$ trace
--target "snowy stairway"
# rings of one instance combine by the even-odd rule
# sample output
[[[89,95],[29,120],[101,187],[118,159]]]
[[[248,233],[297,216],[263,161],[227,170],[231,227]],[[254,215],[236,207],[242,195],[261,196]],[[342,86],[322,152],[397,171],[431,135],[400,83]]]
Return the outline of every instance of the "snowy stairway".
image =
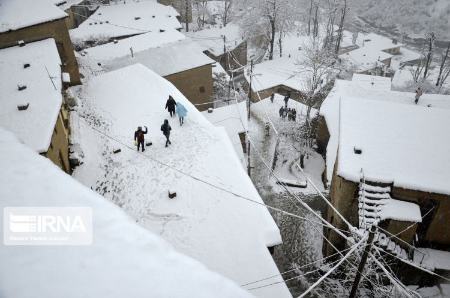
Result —
[[[392,199],[390,194],[391,192],[391,184],[377,183],[368,181],[363,177],[360,181],[358,197],[359,229],[368,231],[372,225],[377,225],[380,221],[380,211],[387,202]],[[389,253],[406,260],[411,260],[407,251],[398,244],[393,239],[382,232],[378,231],[375,236],[373,244]]]
[[[391,186],[387,184],[374,183],[366,180],[362,178],[359,185],[359,196],[358,200],[359,202],[358,206],[359,218],[359,228],[367,230],[373,225],[377,225],[380,220],[379,211],[380,213],[381,209],[391,198],[390,194],[391,190]]]

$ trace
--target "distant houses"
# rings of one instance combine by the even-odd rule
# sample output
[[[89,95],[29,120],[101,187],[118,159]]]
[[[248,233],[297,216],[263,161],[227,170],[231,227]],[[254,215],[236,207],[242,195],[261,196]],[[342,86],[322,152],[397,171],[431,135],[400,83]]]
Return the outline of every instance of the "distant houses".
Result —
[[[178,30],[183,28],[177,18],[179,14],[173,7],[160,4],[155,1],[131,1],[121,2],[112,2],[108,5],[101,5],[97,10],[75,29],[70,30],[70,36],[77,49],[82,49],[87,47],[105,43],[115,40],[149,32],[159,32],[167,30]]]
[[[430,258],[429,254],[437,253],[433,249],[444,250],[441,254],[446,254],[450,243],[450,235],[444,227],[448,224],[448,215],[450,211],[450,189],[449,185],[450,145],[447,128],[450,124],[450,97],[430,94],[422,96],[418,105],[414,105],[414,93],[391,91],[387,82],[376,77],[358,77],[353,81],[337,81],[335,87],[322,105],[321,112],[324,128],[319,130],[319,146],[326,146],[326,171],[323,178],[330,187],[330,200],[333,205],[353,226],[364,230],[374,224],[382,228],[375,237],[376,246],[394,255],[423,267],[429,266],[423,261]],[[348,228],[338,214],[329,208],[326,219],[336,227],[342,229]],[[344,247],[344,241],[331,229],[326,235],[337,248]],[[332,254],[335,248],[324,242],[324,251],[326,255]],[[450,270],[444,266],[436,265],[434,269]],[[426,255],[422,252],[431,248]]]
[[[32,149],[49,159],[67,173],[71,172],[69,161],[69,118],[68,111],[63,99],[62,88],[68,74],[61,72],[62,63],[58,53],[57,44],[53,38],[29,43],[0,50],[0,109],[0,126],[14,133],[23,142]]]
[[[62,61],[62,71],[70,74],[70,84],[80,84],[80,78],[77,61],[76,60],[73,47],[65,21],[69,17],[66,13],[54,5],[49,1],[43,1],[23,0],[19,1],[11,0],[3,0],[0,12],[0,48],[4,48],[49,38],[53,38],[55,42]]]

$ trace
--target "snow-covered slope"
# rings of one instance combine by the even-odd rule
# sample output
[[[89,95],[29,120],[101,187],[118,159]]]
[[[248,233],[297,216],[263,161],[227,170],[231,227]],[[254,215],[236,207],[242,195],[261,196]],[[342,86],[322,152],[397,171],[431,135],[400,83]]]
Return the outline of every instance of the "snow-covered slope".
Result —
[[[214,270],[234,280],[240,284],[279,274],[278,270],[266,247],[279,244],[281,240],[278,228],[266,208],[258,204],[262,200],[242,167],[224,130],[213,126],[195,108],[173,85],[142,65],[137,64],[98,76],[87,82],[79,95],[80,105],[73,120],[73,143],[81,148],[84,164],[75,170],[74,176],[84,184],[93,188],[121,207],[143,226],[159,234],[179,250],[195,258]],[[169,119],[172,128],[171,145],[166,149],[160,127],[165,118],[170,118],[164,107],[169,94],[186,107],[188,114],[185,125],[179,128],[178,119]],[[154,143],[143,153],[137,153],[133,143],[133,136],[136,126],[148,126],[149,132],[145,139]],[[251,292],[262,297],[290,297],[290,293],[283,282]],[[168,191],[178,193],[175,199],[168,199]],[[115,154],[111,152],[118,147],[122,152]]]
[[[132,297],[136,298],[151,297],[201,297],[205,298],[216,297],[230,298],[239,297],[250,297],[250,295],[228,280],[208,270],[200,263],[178,253],[165,241],[137,225],[119,208],[64,173],[49,161],[18,142],[12,134],[0,128],[0,208],[9,207],[74,207],[91,207],[93,212],[93,244],[86,246],[12,246],[0,245],[0,296],[4,298],[19,298],[42,297],[51,298],[106,297],[115,298]]]

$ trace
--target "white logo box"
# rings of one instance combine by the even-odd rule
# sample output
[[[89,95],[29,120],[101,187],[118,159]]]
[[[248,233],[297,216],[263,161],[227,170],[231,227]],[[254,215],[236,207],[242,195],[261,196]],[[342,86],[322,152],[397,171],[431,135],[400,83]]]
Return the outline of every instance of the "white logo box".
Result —
[[[3,239],[4,245],[91,245],[93,240],[92,212],[92,208],[88,207],[5,207],[3,211]]]

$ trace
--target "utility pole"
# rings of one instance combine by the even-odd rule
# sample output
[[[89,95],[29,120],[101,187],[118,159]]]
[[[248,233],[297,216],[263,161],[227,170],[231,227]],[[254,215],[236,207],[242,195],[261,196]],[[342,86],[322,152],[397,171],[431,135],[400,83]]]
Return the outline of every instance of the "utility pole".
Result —
[[[355,278],[349,298],[355,298],[357,293],[358,285],[361,279],[361,273],[363,270],[365,266],[367,261],[368,255],[372,246],[376,230],[376,226],[372,224],[370,231],[369,230],[369,235],[360,263],[358,267],[358,272],[357,270]]]
[[[185,0],[185,18],[186,32],[189,32],[189,0]]]
[[[249,125],[251,113],[250,115],[251,96],[252,94],[252,88],[253,68],[253,59],[251,60],[250,75],[249,90],[248,94],[247,105],[247,114],[248,122],[247,126],[250,126]],[[249,128],[247,127],[247,158],[248,156],[247,168],[248,176],[251,177],[251,171],[250,156],[250,152],[251,146],[249,136]]]

